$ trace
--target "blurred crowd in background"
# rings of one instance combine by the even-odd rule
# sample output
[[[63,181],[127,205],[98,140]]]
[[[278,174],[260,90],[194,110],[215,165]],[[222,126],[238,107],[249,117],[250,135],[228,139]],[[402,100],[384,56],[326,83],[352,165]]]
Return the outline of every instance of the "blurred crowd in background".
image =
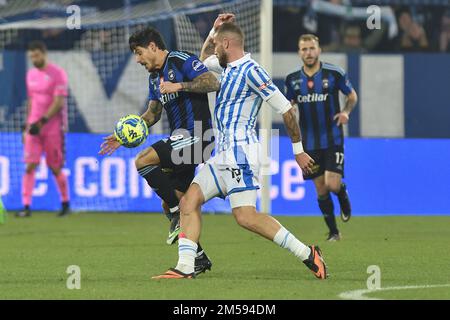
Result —
[[[389,22],[382,18],[381,29],[370,30],[367,26],[365,19],[355,19],[349,14],[343,17],[330,13],[322,13],[299,6],[287,5],[274,7],[274,45],[275,51],[297,51],[297,37],[304,33],[314,33],[319,37],[324,51],[365,53],[374,52],[450,52],[450,3],[426,1],[391,1],[399,4],[386,6],[381,3],[382,7],[391,9],[395,21]],[[361,8],[367,8],[367,1],[328,0],[332,5],[348,7],[348,12],[358,7],[358,2]],[[389,33],[390,23],[396,23],[396,32]],[[404,5],[409,2],[416,4]],[[378,1],[370,1],[374,4]]]
[[[323,50],[330,52],[380,53],[411,52],[450,52],[450,0],[393,0],[389,1],[377,0],[273,0],[274,28],[273,44],[275,52],[292,52],[297,51],[297,40],[300,35],[306,33],[313,33],[319,36]],[[80,41],[81,33],[72,36],[72,42],[68,39],[65,30],[58,29],[36,30],[30,34],[29,30],[27,37],[40,38],[47,42],[50,49],[72,49],[74,41]],[[124,4],[133,5],[143,2],[145,0],[118,0],[114,1],[84,0],[73,1],[67,0],[53,0],[60,6],[75,3],[91,11],[96,10],[103,11],[122,8]],[[381,28],[372,30],[367,27],[366,18],[353,13],[364,10],[371,4],[379,5],[383,10],[381,22]],[[217,13],[209,13],[201,16],[195,15],[189,17],[198,30],[201,36],[206,37]],[[107,48],[114,31],[99,30],[96,38],[90,35],[89,39],[99,38],[91,44],[101,50]],[[32,13],[34,17],[52,17],[58,10],[41,10],[47,6],[52,9],[52,0],[42,1],[33,1],[34,5],[41,3],[39,12]],[[2,9],[11,4],[12,0],[0,0],[0,18]],[[10,17],[4,18],[0,22],[11,22]],[[391,19],[385,19],[386,13],[390,14]]]

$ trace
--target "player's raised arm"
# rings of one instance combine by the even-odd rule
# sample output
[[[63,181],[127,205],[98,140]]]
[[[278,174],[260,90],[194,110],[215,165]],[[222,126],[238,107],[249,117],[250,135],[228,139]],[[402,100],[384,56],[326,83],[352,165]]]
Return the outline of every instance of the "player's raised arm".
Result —
[[[236,16],[232,13],[222,13],[224,14],[219,14],[214,23],[213,27],[207,37],[202,47],[200,55],[200,59],[201,61],[205,61],[208,57],[215,54],[215,47],[213,38],[215,32],[219,26],[226,22],[234,22]]]

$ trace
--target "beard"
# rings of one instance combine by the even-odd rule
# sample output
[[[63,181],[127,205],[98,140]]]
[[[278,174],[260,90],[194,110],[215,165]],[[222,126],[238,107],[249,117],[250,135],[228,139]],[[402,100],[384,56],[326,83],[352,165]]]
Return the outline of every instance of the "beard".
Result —
[[[37,61],[33,62],[33,64],[35,67],[40,69],[41,68],[45,65],[45,61],[43,60],[39,60],[41,61]]]
[[[219,63],[222,68],[226,68],[227,66],[228,57],[226,53],[224,52],[222,53],[217,55],[218,57]]]
[[[316,58],[314,58],[313,57],[312,62],[307,62],[306,58],[305,60],[303,60],[304,65],[305,65],[309,68],[313,67],[317,62],[318,60],[317,56]]]

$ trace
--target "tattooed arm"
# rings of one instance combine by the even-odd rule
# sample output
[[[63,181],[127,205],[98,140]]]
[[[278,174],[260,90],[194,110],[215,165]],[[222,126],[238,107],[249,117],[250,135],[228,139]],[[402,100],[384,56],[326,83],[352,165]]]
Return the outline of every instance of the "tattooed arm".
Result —
[[[203,61],[205,61],[209,56],[213,55],[215,51],[215,47],[212,36],[208,35],[207,39],[205,41],[201,50],[200,56],[200,60]]]
[[[304,151],[301,139],[301,133],[299,123],[297,120],[296,112],[296,108],[287,100],[281,92],[277,89],[267,101],[267,102],[277,113],[282,114],[283,120],[288,134],[291,140],[295,159],[299,166],[306,175],[312,173],[312,169],[314,164],[314,160]]]
[[[297,120],[295,108],[292,107],[282,115],[285,126],[288,134],[291,139],[293,146],[295,158],[296,161],[302,170],[305,174],[309,174],[313,172],[312,168],[314,164],[314,160],[303,150],[301,139],[301,134],[299,124]]]
[[[220,87],[220,85],[215,75],[210,72],[207,72],[202,74],[197,77],[192,81],[188,82],[184,82],[180,83],[181,85],[182,91],[193,92],[207,92],[218,91]]]
[[[142,119],[146,122],[148,127],[150,127],[159,121],[161,117],[162,109],[163,108],[161,102],[156,100],[150,100],[148,104],[148,108],[147,109],[142,115]]]
[[[288,134],[291,139],[291,142],[294,143],[301,142],[301,134],[299,125],[297,121],[295,109],[296,108],[292,107],[282,115],[285,126]]]
[[[191,81],[187,82],[176,83],[168,82],[162,82],[159,87],[161,94],[166,94],[181,91],[200,93],[205,93],[209,92],[218,91],[220,87],[220,85],[217,79],[212,72],[208,71],[208,72],[203,73],[195,78]]]

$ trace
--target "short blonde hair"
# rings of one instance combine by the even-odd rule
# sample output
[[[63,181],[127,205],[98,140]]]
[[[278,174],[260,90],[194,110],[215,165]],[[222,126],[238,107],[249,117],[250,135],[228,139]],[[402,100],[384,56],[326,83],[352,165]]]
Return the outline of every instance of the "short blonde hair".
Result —
[[[319,40],[319,38],[313,34],[304,34],[299,37],[299,41],[297,42],[304,41],[316,41],[318,45],[320,45]]]
[[[219,26],[216,32],[217,35],[220,35],[226,33],[230,33],[235,34],[242,45],[244,44],[244,34],[241,28],[237,25],[231,22],[226,22]]]

